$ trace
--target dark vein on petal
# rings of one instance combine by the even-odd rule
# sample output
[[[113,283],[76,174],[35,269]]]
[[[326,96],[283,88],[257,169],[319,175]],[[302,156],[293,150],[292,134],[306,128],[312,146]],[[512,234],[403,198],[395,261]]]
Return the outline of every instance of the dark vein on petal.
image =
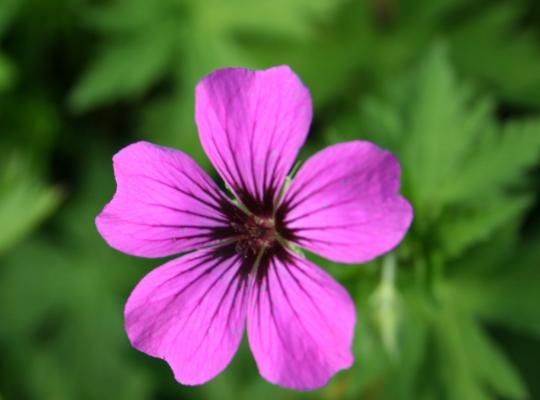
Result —
[[[221,212],[221,209],[217,206],[197,196],[191,192],[186,191],[176,186],[160,180],[148,176],[142,175],[130,175],[133,177],[137,177],[147,179],[151,181],[165,186],[173,190],[183,194],[186,196],[191,198],[213,209],[218,212]]]
[[[325,244],[331,246],[335,245],[346,246],[350,246],[354,244],[354,242],[345,242],[331,241],[320,239],[303,236],[298,236],[296,239],[297,242],[304,241],[302,242],[307,242],[308,244],[311,242],[316,242]]]
[[[357,199],[352,198],[350,199],[345,199],[341,201],[332,203],[332,204],[322,206],[313,210],[308,211],[302,214],[298,215],[293,218],[284,220],[288,224],[289,224],[307,217],[311,216],[320,212],[328,210],[339,206],[343,206],[344,204],[351,203]],[[291,209],[288,209],[288,216],[291,212]]]
[[[194,211],[176,208],[164,204],[156,203],[143,203],[146,205],[151,207],[155,207],[167,209],[171,211],[199,217],[213,221],[227,223],[229,219],[224,219],[213,216],[207,214],[199,213]]]
[[[229,166],[225,159],[224,155],[221,152],[214,136],[210,136],[214,146],[214,149],[219,157],[220,158],[221,164],[226,171],[223,171],[221,167],[216,166],[224,178],[230,184],[233,189],[239,186],[239,185],[236,179],[233,175],[231,169],[230,171]],[[227,171],[227,174],[226,174],[222,173]],[[228,175],[229,180],[228,178],[227,180],[227,175]]]
[[[289,264],[284,262],[283,264],[286,270],[291,277],[295,282],[300,289],[309,299],[312,305],[317,311],[329,329],[332,330],[326,319],[326,317],[321,310],[317,302],[313,298],[309,292],[304,286],[298,278],[292,272],[290,268]],[[304,275],[310,278],[318,287],[322,286],[322,285],[302,270],[303,269],[296,264],[297,260],[293,257],[291,261],[291,265],[293,266],[298,270],[304,272]]]
[[[311,333],[306,327],[299,315],[296,309],[293,305],[287,292],[284,286],[277,268],[275,268],[275,274],[282,292],[295,318],[306,333],[308,337],[309,336],[313,343],[318,343],[314,339]]]
[[[187,174],[186,172],[182,171],[183,175],[195,185],[204,193],[208,196],[218,204],[222,201],[223,201],[224,197],[221,193],[216,190],[217,189],[202,186],[202,185]],[[211,193],[210,189],[214,189]]]
[[[301,182],[300,182],[299,186],[295,188],[294,193],[291,194],[287,200],[289,204],[293,201],[295,197],[305,191],[306,188],[313,183],[317,183],[317,177],[322,172],[319,170],[312,170],[310,179],[305,179]],[[325,166],[325,170],[331,170],[335,168],[343,160],[335,160],[335,161]]]
[[[305,231],[322,230],[322,231],[327,230],[334,230],[345,229],[353,227],[363,227],[377,222],[385,218],[387,216],[381,215],[379,217],[360,222],[343,224],[343,225],[318,226],[300,227],[294,229],[295,232]]]
[[[159,228],[176,229],[181,230],[186,229],[209,230],[215,230],[220,227],[214,225],[210,226],[198,225],[174,225],[170,224],[148,223],[131,221],[127,221],[118,219],[115,219],[115,222],[119,222],[128,225],[141,226],[153,228]]]
[[[200,260],[199,262],[192,266],[187,269],[181,271],[177,274],[163,282],[157,287],[160,288],[171,281],[177,279],[181,276],[185,274],[193,271],[199,268],[205,264],[213,258],[213,253],[204,253],[196,257],[189,260],[191,262],[195,260]],[[177,297],[179,296],[186,290],[194,283],[198,281],[201,277],[209,273],[219,265],[221,264],[223,260],[219,258],[214,258],[215,263],[212,264],[207,268],[199,275],[193,279],[187,284],[178,292],[173,296],[172,302],[176,301]],[[171,304],[170,302],[167,306]]]
[[[191,177],[185,170],[172,163],[168,160],[163,162],[172,169],[189,180],[212,200],[214,200],[218,205],[223,198],[220,191],[217,188],[212,186],[213,182],[205,175],[200,173],[202,172],[198,169],[195,169],[195,173],[197,173],[199,178],[204,181],[207,186],[202,186],[200,182]],[[173,180],[177,177],[168,177]],[[212,192],[210,191],[212,188]]]
[[[236,278],[240,273],[240,268],[229,281],[226,288],[214,310],[209,322],[206,330],[199,343],[196,347],[192,352],[192,356],[196,354],[204,343],[216,318],[218,314],[221,309],[222,305],[230,290],[233,284],[236,283]],[[212,283],[202,295],[196,305],[195,305],[186,319],[184,325],[184,327],[192,316],[195,311],[199,308],[202,303],[206,298],[209,292],[216,286],[217,282],[221,280],[236,264],[235,260],[233,260],[226,270],[221,273]]]
[[[286,342],[282,335],[282,333],[279,325],[277,322],[275,314],[274,305],[272,298],[271,290],[271,286],[269,283],[269,278],[268,276],[266,277],[267,281],[267,295],[268,303],[272,320],[273,321],[276,333],[279,339],[282,344],[284,350],[288,349],[287,348]],[[263,332],[262,329],[261,332]]]
[[[213,280],[209,287],[206,288],[204,294],[200,295],[196,305],[193,306],[188,315],[184,320],[182,329],[178,329],[181,331],[186,325],[193,314],[200,306],[209,291],[213,289],[219,280],[220,281],[223,277],[223,276],[233,268],[235,264],[234,260],[228,259],[232,262],[226,267],[224,267],[222,271],[220,271],[216,279]],[[187,285],[181,289],[182,290],[175,294],[171,303],[177,300],[180,295],[188,288],[196,282],[200,280],[203,276],[208,274],[224,261],[218,259],[215,264],[214,264],[194,279]]]
[[[354,173],[349,173],[335,178],[325,184],[314,189],[310,192],[304,194],[302,198],[294,203],[289,198],[288,201],[289,206],[289,211],[291,211],[296,208],[296,207],[307,199],[316,195],[327,189],[332,186],[339,183],[341,181],[346,180],[353,176],[357,176],[359,174],[352,172]],[[300,192],[297,190],[295,194]],[[312,179],[313,182],[317,179]]]
[[[257,182],[257,177],[255,172],[254,161],[255,156],[254,143],[254,137],[257,126],[258,121],[257,117],[258,115],[258,111],[260,104],[260,97],[257,97],[257,100],[253,116],[252,117],[252,122],[251,131],[249,136],[250,154],[250,159],[252,179],[254,191],[255,191],[254,196],[256,199],[262,201],[263,194],[262,192],[259,198],[259,192]]]
[[[234,154],[234,149],[232,145],[231,140],[229,133],[229,113],[225,111],[224,116],[225,120],[222,124],[221,118],[215,118],[225,136],[230,156],[232,159],[237,173],[237,177],[240,179],[241,187],[247,190],[247,186],[239,167],[238,162]],[[236,90],[239,93],[241,89],[239,86]],[[227,99],[227,103],[231,104],[230,103],[230,99]],[[217,114],[214,109],[214,113],[217,117]]]

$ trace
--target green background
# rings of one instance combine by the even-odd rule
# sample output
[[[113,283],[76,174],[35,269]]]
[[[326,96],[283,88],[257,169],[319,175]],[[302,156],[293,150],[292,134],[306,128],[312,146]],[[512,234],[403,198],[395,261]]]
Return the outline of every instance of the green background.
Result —
[[[540,399],[540,27],[540,6],[536,0],[227,0],[0,0],[0,400],[172,399],[451,399]],[[194,86],[202,76],[223,65],[263,68],[287,63],[301,76],[312,92],[315,110],[313,126],[301,159],[332,143],[365,138],[393,151],[402,163],[403,192],[415,207],[415,220],[407,238],[393,254],[366,265],[345,267],[316,260],[349,289],[358,307],[354,368],[338,374],[324,390],[301,394],[270,385],[260,378],[245,342],[227,370],[209,384],[187,388],[176,383],[165,363],[132,350],[125,335],[122,317],[123,303],[140,278],[163,261],[138,259],[111,250],[95,231],[94,218],[115,190],[110,157],[123,146],[141,139],[185,150],[215,176],[199,144],[193,116]]]

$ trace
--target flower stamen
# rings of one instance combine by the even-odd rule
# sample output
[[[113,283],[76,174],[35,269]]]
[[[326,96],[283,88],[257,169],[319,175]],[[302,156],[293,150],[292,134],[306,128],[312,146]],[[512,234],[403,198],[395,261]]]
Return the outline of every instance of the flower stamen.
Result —
[[[265,218],[244,214],[242,220],[231,221],[231,226],[237,233],[239,238],[235,246],[236,251],[245,258],[252,256],[258,256],[261,252],[265,252],[273,247],[277,241],[278,235],[273,218],[263,217]]]

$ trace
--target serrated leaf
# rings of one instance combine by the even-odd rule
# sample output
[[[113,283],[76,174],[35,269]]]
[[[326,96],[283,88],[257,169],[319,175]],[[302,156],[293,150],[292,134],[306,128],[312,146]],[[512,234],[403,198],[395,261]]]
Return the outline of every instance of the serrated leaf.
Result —
[[[436,347],[440,358],[441,372],[441,377],[451,398],[456,400],[465,399],[490,399],[495,394],[511,399],[525,399],[527,395],[526,388],[514,368],[470,316],[456,305],[455,297],[459,296],[459,292],[445,291],[441,305],[434,320],[434,329],[436,340]]]
[[[484,382],[495,392],[504,398],[515,399],[523,399],[527,398],[527,391],[523,382],[515,368],[492,340],[486,334],[483,330],[476,325],[472,324],[469,326],[462,324],[463,334],[466,338],[467,348],[475,356],[471,357],[471,363],[477,375],[478,379]]]
[[[482,207],[476,207],[472,209],[455,211],[446,219],[443,217],[441,221],[440,236],[441,243],[444,253],[452,257],[460,254],[473,244],[483,241],[489,238],[490,234],[518,217],[530,203],[530,198],[515,198],[502,197],[493,199],[482,204]]]
[[[539,158],[540,154],[540,119],[530,119],[507,122],[500,134],[484,135],[471,156],[461,165],[460,178],[448,183],[443,189],[445,198],[453,202],[489,197],[505,188],[520,184],[527,169],[532,167]]]
[[[440,195],[440,188],[447,182],[455,179],[459,169],[459,163],[474,142],[477,131],[484,128],[485,109],[481,105],[471,109],[469,105],[471,95],[468,89],[459,85],[442,49],[437,47],[417,73],[418,80],[411,94],[413,97],[407,117],[408,138],[404,139],[401,153],[404,165],[411,166],[408,179],[413,186],[418,206],[423,209],[432,208],[435,216],[437,216],[439,207],[444,205],[447,200]]]

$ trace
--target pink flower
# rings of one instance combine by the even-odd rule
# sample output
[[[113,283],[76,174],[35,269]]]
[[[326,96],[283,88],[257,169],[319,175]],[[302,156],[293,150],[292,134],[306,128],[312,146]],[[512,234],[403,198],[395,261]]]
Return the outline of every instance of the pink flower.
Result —
[[[213,164],[237,199],[232,202],[193,160],[183,152],[142,142],[125,147],[113,158],[117,192],[96,220],[98,230],[111,247],[131,255],[154,258],[189,252],[148,273],[132,292],[125,307],[126,330],[132,345],[140,351],[167,361],[179,382],[190,385],[201,384],[215,377],[229,364],[239,345],[246,323],[250,346],[262,376],[272,383],[299,390],[321,388],[337,371],[350,367],[353,362],[351,347],[355,323],[355,307],[348,293],[333,278],[293,250],[292,244],[334,261],[353,264],[366,262],[392,249],[401,241],[412,220],[412,207],[399,193],[400,167],[393,155],[368,142],[355,141],[331,146],[309,158],[286,189],[286,178],[307,135],[312,117],[312,106],[309,92],[289,67],[281,66],[262,71],[232,68],[218,70],[203,79],[196,88],[196,119],[203,147]]]

